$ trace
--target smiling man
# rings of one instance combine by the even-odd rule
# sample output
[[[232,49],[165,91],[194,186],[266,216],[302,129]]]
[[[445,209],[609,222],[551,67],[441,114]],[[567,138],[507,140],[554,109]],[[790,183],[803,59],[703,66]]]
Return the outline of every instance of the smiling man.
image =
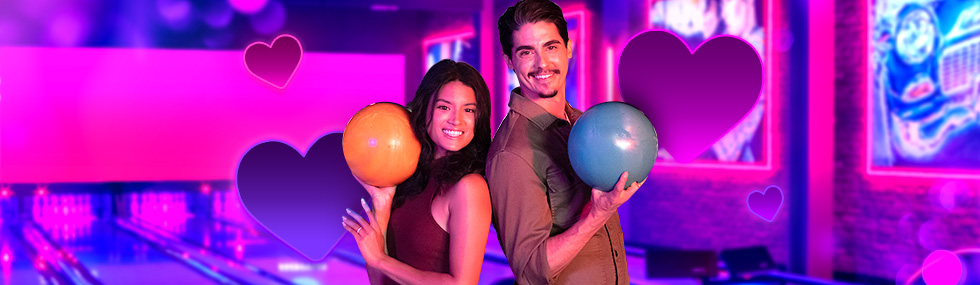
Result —
[[[546,0],[524,0],[511,7],[499,18],[498,25],[501,44],[508,68],[517,74],[520,86],[511,92],[508,114],[497,130],[487,160],[487,178],[491,194],[493,221],[501,245],[519,284],[629,284],[623,238],[617,209],[633,195],[641,184],[634,183],[625,188],[626,172],[621,178],[615,189],[609,193],[589,188],[574,172],[569,161],[567,148],[570,130],[582,112],[571,107],[565,99],[565,84],[574,43],[568,43],[567,24],[558,5]]]

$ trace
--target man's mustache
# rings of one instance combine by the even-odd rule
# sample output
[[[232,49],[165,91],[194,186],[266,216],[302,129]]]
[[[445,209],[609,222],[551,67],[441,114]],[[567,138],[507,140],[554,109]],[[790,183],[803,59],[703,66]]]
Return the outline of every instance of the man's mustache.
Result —
[[[536,71],[528,73],[528,76],[531,77],[537,76],[538,74],[546,72],[546,70],[538,70],[540,71]],[[556,70],[547,70],[550,72],[556,74],[554,75],[558,75],[560,74],[560,70],[554,69]]]

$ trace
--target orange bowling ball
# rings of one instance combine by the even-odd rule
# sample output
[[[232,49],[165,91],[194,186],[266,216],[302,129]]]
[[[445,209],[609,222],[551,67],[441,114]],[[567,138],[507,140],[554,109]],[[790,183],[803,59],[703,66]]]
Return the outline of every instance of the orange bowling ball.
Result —
[[[399,104],[384,102],[369,105],[356,113],[347,124],[343,134],[342,145],[345,158],[348,165],[354,176],[368,184],[379,187],[395,186],[405,181],[415,172],[422,147],[414,135],[409,120],[408,111]]]

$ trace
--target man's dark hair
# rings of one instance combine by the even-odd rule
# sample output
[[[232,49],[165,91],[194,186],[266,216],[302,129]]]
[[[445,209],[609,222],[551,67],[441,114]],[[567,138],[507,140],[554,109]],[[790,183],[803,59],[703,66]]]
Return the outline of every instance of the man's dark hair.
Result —
[[[531,24],[542,21],[555,24],[566,48],[569,40],[566,20],[564,19],[562,10],[558,5],[548,0],[523,0],[518,2],[513,6],[508,8],[498,21],[498,28],[501,45],[504,53],[508,58],[512,58],[513,38],[513,33],[518,30],[525,24]]]

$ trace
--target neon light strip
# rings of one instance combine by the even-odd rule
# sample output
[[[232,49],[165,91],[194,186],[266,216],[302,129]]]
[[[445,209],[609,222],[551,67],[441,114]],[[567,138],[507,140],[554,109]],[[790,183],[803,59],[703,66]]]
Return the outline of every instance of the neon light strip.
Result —
[[[586,58],[589,55],[588,50],[589,39],[587,37],[586,29],[587,23],[586,10],[580,8],[564,14],[565,19],[579,17],[578,41],[575,45],[574,49],[582,49],[577,59],[581,68],[579,75],[579,82],[580,86],[578,97],[578,105],[581,110],[585,110],[589,107],[587,104],[587,94],[590,94],[585,74],[587,74],[589,70],[586,63],[587,62]]]
[[[766,119],[766,132],[763,134],[766,138],[766,170],[772,170],[773,166],[773,124],[772,119],[773,115],[776,111],[772,104],[775,99],[773,95],[772,86],[773,77],[772,70],[773,59],[772,52],[773,46],[772,42],[773,38],[772,34],[773,18],[773,6],[770,1],[766,1],[766,22],[764,27],[766,39],[765,38],[766,74],[766,78],[764,78],[766,89],[767,102]]]
[[[749,170],[762,171],[768,171],[772,170],[771,164],[764,165],[760,164],[740,164],[717,162],[703,162],[681,163],[673,161],[657,161],[656,164],[659,168],[662,166],[684,168],[696,168],[719,169]]]
[[[614,73],[614,52],[612,46],[607,46],[606,49],[606,79],[607,95],[605,101],[614,101],[614,83],[615,78]]]
[[[431,36],[424,39],[422,44],[423,48],[427,47],[435,43],[440,43],[454,40],[458,39],[474,37],[475,33],[472,27],[470,27],[464,30],[448,33],[444,33]]]
[[[468,27],[468,28],[461,31],[437,34],[423,39],[422,44],[422,53],[423,73],[429,69],[425,66],[427,58],[428,53],[427,51],[429,46],[442,43],[469,38],[472,38],[475,34],[475,33],[472,27]]]
[[[873,176],[911,177],[926,178],[940,178],[980,180],[980,170],[950,169],[926,168],[891,167],[887,170],[874,169],[872,165],[872,143],[873,139],[872,132],[873,127],[872,125],[873,119],[871,110],[873,94],[873,65],[869,58],[874,52],[872,29],[874,23],[873,12],[873,5],[872,0],[867,0],[866,5],[868,26],[865,31],[868,44],[866,58],[866,78],[865,119],[864,129],[865,135],[865,169],[866,175]]]
[[[773,47],[772,43],[773,9],[771,1],[765,1],[766,17],[766,22],[764,26],[765,40],[764,62],[765,72],[764,84],[765,86],[765,91],[761,96],[766,96],[765,123],[765,131],[763,134],[765,142],[765,164],[736,164],[720,162],[703,162],[681,163],[673,161],[657,161],[656,166],[684,168],[730,169],[738,170],[771,171],[773,168],[773,126],[772,119],[773,115],[776,111],[773,107],[774,98],[772,88],[772,68],[773,60],[772,51]],[[652,19],[650,19],[653,2],[658,0],[646,1],[647,29],[653,29]]]

